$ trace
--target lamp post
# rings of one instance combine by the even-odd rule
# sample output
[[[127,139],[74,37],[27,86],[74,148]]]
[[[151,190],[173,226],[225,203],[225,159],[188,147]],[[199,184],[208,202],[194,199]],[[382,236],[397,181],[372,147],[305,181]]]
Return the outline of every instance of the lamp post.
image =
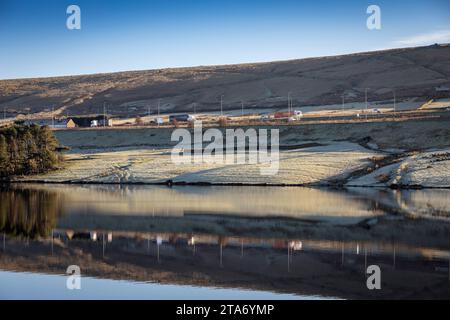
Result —
[[[291,92],[288,92],[288,113],[290,113],[291,102],[289,101],[291,101],[290,94],[291,96]]]
[[[449,77],[449,81],[448,94],[449,99],[450,97],[450,79]],[[450,274],[450,271],[449,272]]]
[[[365,117],[367,122],[368,103],[368,101],[367,94],[368,88],[365,88]]]
[[[396,92],[394,88],[393,91],[393,96],[394,100],[393,111],[394,118],[395,118],[396,108]]]
[[[106,127],[106,103],[104,100],[103,105],[103,127]]]
[[[158,119],[160,115],[160,105],[161,99],[158,99]]]

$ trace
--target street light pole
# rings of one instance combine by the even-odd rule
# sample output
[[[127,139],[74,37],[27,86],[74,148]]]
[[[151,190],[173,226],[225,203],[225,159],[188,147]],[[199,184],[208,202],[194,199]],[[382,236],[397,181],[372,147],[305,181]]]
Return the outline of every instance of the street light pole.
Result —
[[[160,116],[160,105],[161,99],[158,99],[158,119]]]
[[[106,127],[106,103],[104,100],[103,107],[103,121],[104,119],[103,123],[103,127]]]
[[[368,103],[367,94],[368,88],[365,88],[365,116],[367,122]]]
[[[396,105],[396,92],[394,88],[393,90],[394,104],[394,109],[393,114],[394,112],[394,117],[395,119]]]
[[[221,113],[221,118],[223,115],[223,95],[221,95],[220,105]]]
[[[291,92],[288,92],[288,112],[290,115],[291,101],[291,97],[290,99]]]
[[[450,79],[449,77],[449,81],[448,94],[449,99],[450,97]],[[449,272],[450,272],[450,271],[449,270]]]

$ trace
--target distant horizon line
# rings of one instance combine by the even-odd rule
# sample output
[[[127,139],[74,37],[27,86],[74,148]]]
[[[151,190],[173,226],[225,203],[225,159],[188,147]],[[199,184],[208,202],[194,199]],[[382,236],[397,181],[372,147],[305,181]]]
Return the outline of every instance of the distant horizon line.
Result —
[[[231,66],[239,66],[261,64],[265,64],[286,62],[302,60],[316,59],[338,57],[384,52],[401,50],[416,49],[438,46],[449,46],[450,43],[435,43],[435,44],[404,47],[398,47],[382,49],[378,49],[348,53],[337,54],[333,55],[311,56],[301,58],[297,58],[277,60],[257,61],[251,62],[229,63],[219,64],[203,65],[181,66],[164,67],[145,69],[134,69],[100,72],[73,74],[66,74],[45,76],[31,77],[5,78],[0,78],[0,81],[9,81],[32,80],[39,80],[61,78],[65,78],[89,76],[97,76],[109,74],[131,73],[135,73],[153,71],[158,71],[176,69],[192,69],[204,67],[205,68],[211,68]]]

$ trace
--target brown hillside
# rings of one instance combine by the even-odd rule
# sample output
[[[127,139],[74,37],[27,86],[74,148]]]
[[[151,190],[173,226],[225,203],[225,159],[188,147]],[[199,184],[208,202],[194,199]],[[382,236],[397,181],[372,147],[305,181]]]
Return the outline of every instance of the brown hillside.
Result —
[[[444,44],[425,47],[400,49],[327,57],[265,63],[168,69],[50,78],[6,80],[0,81],[0,105],[1,111],[5,107],[9,115],[56,110],[62,115],[86,114],[102,112],[104,100],[108,105],[108,113],[119,115],[132,115],[148,113],[149,106],[154,114],[159,99],[161,99],[161,111],[191,111],[194,101],[197,105],[197,111],[216,111],[220,109],[220,95],[224,96],[224,110],[239,109],[242,100],[247,107],[269,108],[286,107],[287,95],[290,91],[295,106],[340,103],[342,93],[346,94],[346,101],[364,101],[364,88],[368,87],[370,100],[382,100],[391,99],[392,93],[391,88],[396,88],[397,98],[420,97],[429,97],[435,95],[435,87],[442,85],[448,86],[450,75],[450,47]]]

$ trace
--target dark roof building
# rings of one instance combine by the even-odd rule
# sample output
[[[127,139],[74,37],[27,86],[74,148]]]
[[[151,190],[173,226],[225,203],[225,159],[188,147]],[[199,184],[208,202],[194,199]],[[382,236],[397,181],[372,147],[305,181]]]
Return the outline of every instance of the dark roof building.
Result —
[[[51,128],[75,128],[76,126],[75,122],[71,119],[33,119],[31,120],[27,120],[23,123],[26,125],[30,125],[47,126]]]

